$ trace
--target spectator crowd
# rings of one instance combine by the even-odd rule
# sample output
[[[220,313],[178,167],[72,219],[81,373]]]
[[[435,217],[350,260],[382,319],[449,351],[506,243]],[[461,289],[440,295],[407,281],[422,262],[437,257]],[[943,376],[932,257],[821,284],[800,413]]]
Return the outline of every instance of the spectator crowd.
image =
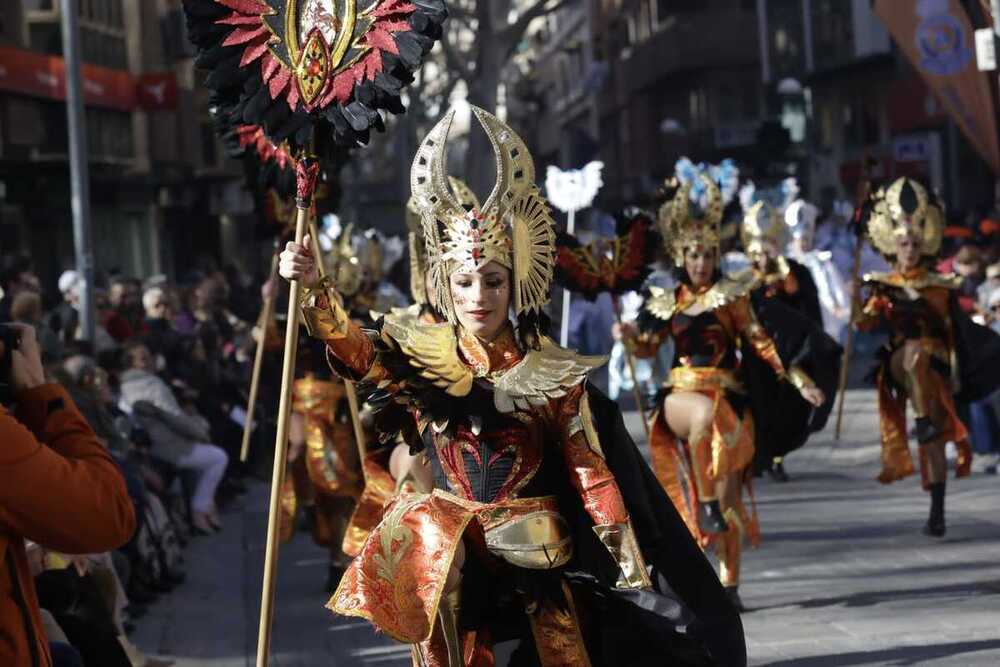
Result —
[[[136,621],[163,595],[185,580],[184,548],[191,539],[207,539],[224,528],[220,510],[246,490],[245,479],[254,470],[265,472],[271,462],[259,460],[269,447],[252,447],[258,458],[246,466],[239,461],[251,364],[258,331],[255,324],[261,301],[259,289],[236,270],[207,265],[180,284],[169,284],[161,275],[144,281],[120,275],[111,276],[94,288],[96,331],[91,341],[82,340],[80,304],[84,281],[75,271],[67,270],[58,278],[58,298],[46,293],[29,256],[0,256],[0,321],[31,325],[47,379],[60,383],[122,474],[135,516],[135,531],[114,551],[82,555],[63,552],[24,533],[27,557],[38,598],[44,632],[54,664],[110,667],[170,664],[144,656],[127,638]],[[264,387],[257,422],[267,424],[268,393]],[[256,428],[254,437],[263,440],[265,428]],[[0,529],[4,529],[3,511],[0,507]]]

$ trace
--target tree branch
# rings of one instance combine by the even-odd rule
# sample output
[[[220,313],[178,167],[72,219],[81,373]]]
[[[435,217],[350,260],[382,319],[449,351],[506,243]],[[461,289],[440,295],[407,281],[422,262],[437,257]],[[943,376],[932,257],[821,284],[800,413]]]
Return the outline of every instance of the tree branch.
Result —
[[[440,43],[445,60],[446,68],[450,71],[455,72],[459,77],[463,79],[471,75],[471,72],[468,60],[463,58],[453,47],[448,40],[441,40]]]
[[[534,4],[522,13],[514,23],[510,24],[498,33],[498,37],[505,53],[511,53],[523,36],[531,22],[538,18],[558,10],[567,5],[574,4],[580,0],[560,0],[554,4],[549,5],[550,0],[537,0]],[[479,2],[485,4],[483,0]]]

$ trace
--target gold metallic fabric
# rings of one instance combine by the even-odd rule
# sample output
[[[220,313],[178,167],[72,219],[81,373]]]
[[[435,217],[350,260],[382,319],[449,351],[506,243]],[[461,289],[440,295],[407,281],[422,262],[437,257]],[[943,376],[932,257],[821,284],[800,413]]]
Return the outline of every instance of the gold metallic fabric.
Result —
[[[342,382],[318,380],[310,376],[295,381],[293,388],[293,411],[304,415],[306,465],[311,480],[319,492],[331,495],[357,497],[361,492],[362,484],[360,464],[351,424],[338,422],[334,418],[338,403],[345,396]]]
[[[363,464],[365,485],[349,523],[342,544],[343,552],[352,557],[358,556],[369,534],[382,519],[385,506],[392,498],[396,490],[396,483],[388,470],[388,457],[391,453],[391,448],[371,452],[365,457]]]
[[[638,589],[648,589],[652,586],[644,559],[635,536],[634,529],[630,522],[614,524],[594,526],[594,530],[598,537],[612,555],[619,567],[619,577],[616,583],[617,588]]]
[[[563,517],[556,512],[549,510],[540,510],[515,517],[486,531],[486,545],[490,552],[512,565],[528,569],[552,569],[566,564],[571,559],[573,546],[568,525]]]
[[[388,635],[403,643],[419,643],[430,639],[447,576],[456,550],[468,525],[474,521],[485,534],[525,515],[543,511],[556,512],[557,505],[554,497],[521,499],[495,504],[485,504],[466,501],[441,490],[432,493],[397,496],[386,509],[384,518],[371,534],[359,554],[347,570],[337,591],[327,605],[336,614],[366,618]]]
[[[711,541],[711,535],[702,535],[697,522],[698,503],[703,501],[703,488],[714,497],[714,484],[732,474],[740,474],[752,460],[754,452],[754,431],[752,418],[748,408],[740,418],[720,392],[706,389],[699,392],[713,399],[713,415],[711,435],[689,444],[678,440],[670,430],[661,410],[653,414],[650,444],[652,466],[657,478],[666,491],[694,537],[703,547]]]
[[[798,389],[801,390],[805,388],[814,387],[815,383],[801,367],[793,366],[788,370],[788,379],[790,383]]]
[[[564,581],[562,587],[565,604],[561,605],[549,599],[528,615],[536,647],[542,667],[590,667],[591,663],[583,638],[574,600],[569,585]]]
[[[880,368],[877,377],[877,381],[882,468],[877,478],[881,482],[887,484],[907,477],[915,472],[906,429],[907,398],[905,394],[895,395],[890,384],[887,368]],[[967,428],[957,414],[948,379],[935,372],[926,374],[927,386],[922,388],[928,400],[939,402],[946,416],[941,439],[956,443],[957,456],[955,476],[959,478],[970,475],[972,455]],[[927,461],[922,455],[920,459],[922,484],[926,489],[929,483]]]

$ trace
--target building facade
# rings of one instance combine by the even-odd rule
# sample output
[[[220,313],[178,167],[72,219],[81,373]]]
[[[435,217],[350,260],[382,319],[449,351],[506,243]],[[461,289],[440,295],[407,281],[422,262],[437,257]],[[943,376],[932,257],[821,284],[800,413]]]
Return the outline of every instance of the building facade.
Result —
[[[78,3],[83,83],[88,144],[95,265],[99,276],[114,272],[141,277],[160,272],[182,277],[202,253],[247,264],[253,256],[240,229],[252,224],[253,201],[244,187],[240,166],[225,157],[209,122],[207,96],[199,86],[179,0],[84,0]],[[0,190],[0,252],[30,252],[47,286],[53,284],[60,270],[74,266],[64,69],[58,0],[0,0]]]

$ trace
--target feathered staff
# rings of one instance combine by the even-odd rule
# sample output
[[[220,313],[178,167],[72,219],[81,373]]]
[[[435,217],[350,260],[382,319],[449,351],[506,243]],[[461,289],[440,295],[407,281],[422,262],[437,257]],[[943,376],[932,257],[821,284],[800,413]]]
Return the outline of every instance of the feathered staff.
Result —
[[[354,146],[367,142],[371,129],[383,129],[382,111],[403,112],[400,93],[438,37],[447,12],[441,0],[212,0],[184,0],[189,36],[200,51],[196,65],[210,71],[204,83],[213,91],[212,103],[220,112],[261,128],[275,146],[287,143],[289,155],[293,157],[296,179],[296,242],[302,242],[320,168],[316,155],[330,155],[333,146]],[[258,667],[268,665],[278,536],[279,504],[287,442],[298,326],[300,283],[291,281],[275,451],[257,659]]]
[[[647,214],[637,209],[629,209],[616,216],[616,236],[609,239],[599,239],[585,245],[569,234],[559,233],[557,237],[556,281],[568,291],[581,293],[587,300],[592,301],[603,292],[611,294],[617,322],[621,325],[622,318],[619,297],[626,292],[639,290],[649,275],[660,242],[655,229],[656,222]],[[636,375],[634,358],[630,349],[625,345],[625,356],[633,381],[633,389],[638,409],[648,436],[648,427]]]
[[[564,171],[554,166],[548,166],[546,181],[546,192],[548,199],[553,206],[567,214],[567,234],[572,236],[574,232],[576,212],[590,207],[598,191],[603,186],[602,173],[604,164],[594,160],[581,169]],[[563,347],[567,346],[570,311],[571,294],[567,288],[563,296],[560,343]]]

